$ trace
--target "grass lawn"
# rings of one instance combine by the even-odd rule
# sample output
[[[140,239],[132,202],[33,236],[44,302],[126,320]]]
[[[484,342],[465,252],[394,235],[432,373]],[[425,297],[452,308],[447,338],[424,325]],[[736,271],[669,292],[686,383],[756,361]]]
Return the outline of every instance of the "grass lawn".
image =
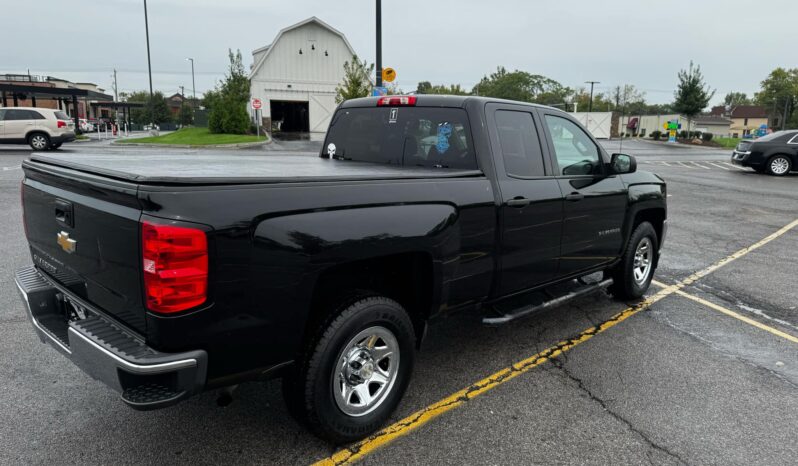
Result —
[[[268,140],[267,137],[263,136],[228,134],[211,134],[207,128],[184,128],[171,133],[156,137],[134,138],[120,140],[119,143],[152,144],[197,145],[195,146],[229,144],[248,143]]]
[[[725,148],[735,148],[738,143],[740,142],[741,138],[729,138],[719,137],[715,137],[711,140]]]

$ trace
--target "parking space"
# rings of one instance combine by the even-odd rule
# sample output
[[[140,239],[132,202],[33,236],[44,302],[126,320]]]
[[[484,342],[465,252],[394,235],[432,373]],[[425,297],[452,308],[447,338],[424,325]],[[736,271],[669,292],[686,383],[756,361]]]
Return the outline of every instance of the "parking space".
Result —
[[[118,463],[120,457],[136,463],[166,464],[271,463],[285,464],[332,463],[359,460],[366,464],[458,463],[493,464],[510,462],[572,464],[791,464],[798,453],[798,321],[798,292],[794,287],[798,246],[798,177],[769,177],[726,164],[729,152],[714,149],[673,147],[658,143],[609,141],[606,148],[638,155],[639,169],[656,172],[668,181],[669,231],[655,285],[643,303],[621,303],[600,292],[503,328],[482,327],[477,312],[455,314],[433,325],[416,362],[415,377],[388,429],[358,444],[338,448],[315,439],[289,417],[281,399],[279,381],[241,385],[231,406],[218,407],[211,392],[169,409],[143,413],[129,410],[109,391],[39,343],[28,323],[11,280],[0,280],[0,376],[4,381],[5,402],[0,409],[0,430],[18,434],[0,436],[0,463]],[[0,272],[5,278],[29,261],[20,219],[18,164],[30,151],[0,148],[0,254]]]

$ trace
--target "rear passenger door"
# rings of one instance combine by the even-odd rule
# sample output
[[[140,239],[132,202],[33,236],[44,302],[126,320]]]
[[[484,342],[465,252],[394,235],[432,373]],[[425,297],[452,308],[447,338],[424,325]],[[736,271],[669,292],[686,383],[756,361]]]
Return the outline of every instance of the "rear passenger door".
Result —
[[[491,146],[493,150],[502,203],[500,209],[501,243],[498,295],[503,296],[527,289],[554,279],[557,273],[562,217],[562,195],[557,181],[552,175],[552,166],[544,155],[540,126],[533,108],[521,105],[489,104],[486,109]]]
[[[576,274],[601,265],[618,257],[622,244],[622,230],[627,204],[627,193],[623,183],[617,175],[608,172],[606,154],[583,127],[566,114],[553,110],[539,110],[557,181],[564,197],[562,244],[559,269],[560,276]]]
[[[4,129],[5,125],[4,118],[6,111],[6,109],[4,109],[0,108],[0,138],[4,138]]]

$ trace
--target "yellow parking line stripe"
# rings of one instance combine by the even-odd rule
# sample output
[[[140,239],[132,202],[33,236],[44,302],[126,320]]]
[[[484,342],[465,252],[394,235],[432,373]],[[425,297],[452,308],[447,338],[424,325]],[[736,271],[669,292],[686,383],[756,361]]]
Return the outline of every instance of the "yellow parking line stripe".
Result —
[[[664,288],[635,306],[626,309],[600,324],[585,330],[575,337],[557,344],[497,372],[433,404],[419,410],[399,421],[362,440],[340,450],[330,456],[315,463],[316,466],[349,464],[362,458],[377,449],[421,427],[442,414],[462,405],[466,402],[516,377],[529,371],[622,322],[632,316],[648,308],[653,304],[670,295],[678,292],[683,288],[723,266],[777,238],[798,225],[798,219],[753,245],[743,249],[691,275],[681,282],[670,286],[655,282]]]
[[[685,292],[680,289],[674,292],[679,295],[711,308],[732,317],[785,339],[794,343],[798,343],[798,337],[769,326],[753,319],[747,317],[729,309],[721,306],[699,297]],[[652,279],[652,283],[659,287],[668,288],[668,285]]]
[[[675,292],[677,287],[667,287],[634,307],[630,307],[598,325],[587,329],[575,337],[561,342],[538,353],[501,370],[439,401],[412,414],[369,437],[337,452],[330,457],[317,462],[315,466],[330,465],[339,465],[354,462],[380,447],[419,428],[431,420],[496,387],[554,358],[646,309],[656,302]]]

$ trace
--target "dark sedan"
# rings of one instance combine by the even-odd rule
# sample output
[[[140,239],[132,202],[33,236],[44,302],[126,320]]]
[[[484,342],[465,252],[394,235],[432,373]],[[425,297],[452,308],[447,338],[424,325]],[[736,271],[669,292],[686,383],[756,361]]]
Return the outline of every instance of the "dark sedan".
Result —
[[[753,168],[758,172],[782,177],[792,171],[798,170],[798,130],[788,130],[776,132],[752,141],[741,141],[734,150],[731,161],[735,164]]]

